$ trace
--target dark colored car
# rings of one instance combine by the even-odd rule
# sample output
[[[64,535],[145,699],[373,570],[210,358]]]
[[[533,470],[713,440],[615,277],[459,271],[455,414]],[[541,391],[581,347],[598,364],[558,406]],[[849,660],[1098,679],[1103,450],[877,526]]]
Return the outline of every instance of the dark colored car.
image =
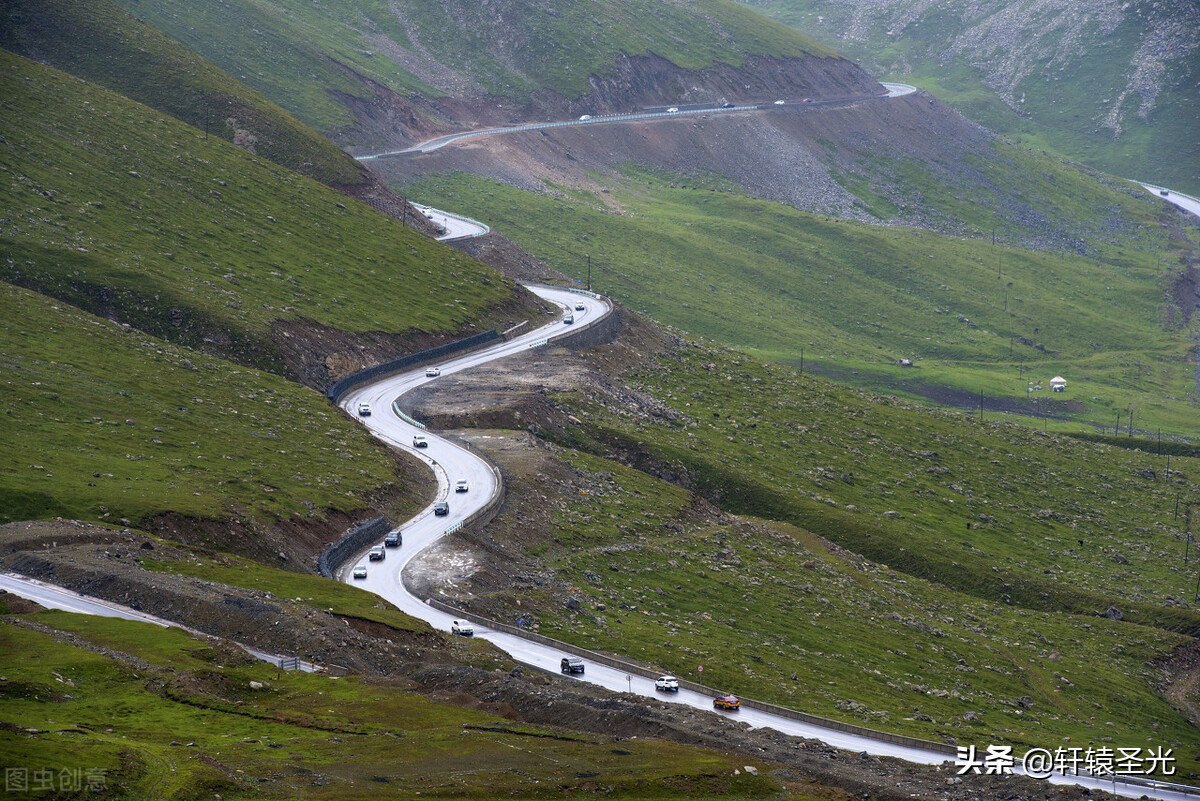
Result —
[[[435,516],[445,516],[449,515],[449,507],[448,503],[444,501],[434,503],[434,512]]]
[[[385,536],[384,545],[387,547],[399,547],[402,543],[402,533],[399,531],[392,531]]]
[[[560,667],[562,673],[579,673],[581,674],[585,672],[585,665],[582,659],[575,657],[568,657],[561,660]]]

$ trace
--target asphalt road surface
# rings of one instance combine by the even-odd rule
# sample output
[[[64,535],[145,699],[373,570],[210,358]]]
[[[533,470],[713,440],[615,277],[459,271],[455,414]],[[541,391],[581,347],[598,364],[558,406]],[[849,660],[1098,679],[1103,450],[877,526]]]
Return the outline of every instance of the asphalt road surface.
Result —
[[[438,483],[437,500],[449,501],[452,513],[447,517],[434,517],[431,505],[401,527],[404,542],[400,548],[385,549],[387,556],[382,562],[368,562],[366,549],[341,567],[340,580],[380,595],[409,614],[449,633],[455,615],[438,610],[406,590],[400,577],[406,565],[421,551],[457,528],[458,522],[486,504],[498,487],[492,467],[474,453],[418,427],[390,412],[392,401],[410,389],[438,379],[425,376],[424,368],[381,380],[347,395],[340,404],[352,415],[360,402],[368,401],[377,412],[362,420],[376,436],[425,460],[432,468]],[[946,754],[831,729],[743,706],[739,711],[717,712],[756,727],[769,727],[786,734],[814,738],[839,748],[925,764],[937,764],[950,760]],[[590,661],[583,674],[571,674],[571,678],[621,692],[629,692],[711,711],[713,695],[682,689],[677,693],[656,692],[653,680]],[[566,651],[475,623],[474,636],[485,638],[512,656],[519,663],[555,673]],[[1188,788],[1160,783],[1131,783],[1109,777],[1055,775],[1047,778],[1051,783],[1082,785],[1131,797],[1143,796],[1171,801],[1200,798]],[[558,321],[508,342],[439,365],[443,376],[537,346],[549,335],[562,333],[567,326]],[[574,328],[583,328],[601,318],[611,310],[605,300],[561,290],[530,287],[532,291],[554,302],[574,316]],[[464,494],[450,491],[455,481],[466,477],[471,490]],[[352,568],[366,564],[368,572],[366,579],[352,579]],[[411,439],[418,434],[427,437],[428,448],[415,448]],[[585,309],[575,310],[576,303],[584,303]],[[979,744],[981,753],[988,744]]]

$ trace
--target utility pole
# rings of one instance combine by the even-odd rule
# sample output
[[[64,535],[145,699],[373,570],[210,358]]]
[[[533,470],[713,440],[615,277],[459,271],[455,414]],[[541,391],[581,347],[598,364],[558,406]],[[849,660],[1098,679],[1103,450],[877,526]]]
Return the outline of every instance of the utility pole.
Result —
[[[590,253],[587,256],[587,287],[588,291],[591,291],[591,262]]]
[[[1190,550],[1191,533],[1191,512],[1193,504],[1185,505],[1185,527],[1186,531],[1185,538],[1185,555],[1184,564],[1188,564],[1188,558]]]

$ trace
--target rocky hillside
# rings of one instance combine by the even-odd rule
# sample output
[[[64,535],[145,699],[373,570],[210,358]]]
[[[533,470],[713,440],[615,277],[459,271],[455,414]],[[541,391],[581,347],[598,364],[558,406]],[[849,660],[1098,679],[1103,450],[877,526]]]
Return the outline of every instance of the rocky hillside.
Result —
[[[1195,88],[1200,62],[1200,6],[1191,0],[1121,1],[1046,0],[1038,3],[1017,3],[1010,0],[956,0],[947,4],[920,0],[742,0],[752,6],[846,51],[883,75],[908,76],[956,103],[969,115],[999,131],[1048,143],[1064,152],[1118,174],[1139,176],[1195,192],[1200,190],[1196,120],[1200,114]]]

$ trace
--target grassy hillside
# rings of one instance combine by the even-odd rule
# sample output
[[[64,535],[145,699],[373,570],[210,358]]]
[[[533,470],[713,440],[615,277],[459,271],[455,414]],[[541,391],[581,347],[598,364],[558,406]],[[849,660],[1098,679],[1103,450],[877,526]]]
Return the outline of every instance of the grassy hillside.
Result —
[[[560,791],[590,792],[597,776],[621,798],[690,799],[698,791],[711,798],[812,798],[785,792],[777,779],[735,772],[745,761],[704,750],[637,738],[613,749],[611,738],[567,733],[513,723],[496,714],[429,700],[408,690],[406,681],[282,673],[227,646],[217,647],[171,628],[55,612],[43,612],[0,623],[5,719],[10,725],[0,732],[0,755],[5,765],[26,767],[32,784],[34,772],[50,769],[58,783],[61,771],[99,786],[95,798],[248,798],[311,799],[516,796],[543,797],[529,787],[552,785]]]
[[[588,255],[592,264],[593,285],[658,320],[796,367],[805,365],[851,383],[977,408],[981,391],[987,406],[1037,418],[1038,427],[1079,420],[1112,427],[1118,409],[1143,430],[1197,436],[1192,356],[1196,319],[1188,324],[1167,293],[1181,256],[1196,245],[1162,221],[1159,205],[1147,196],[1112,188],[1040,157],[1008,153],[1030,175],[1044,175],[1043,185],[1027,185],[1024,199],[1060,197],[1042,207],[1088,255],[1030,250],[991,242],[989,238],[959,238],[906,228],[871,226],[803,213],[731,191],[725,183],[631,170],[624,179],[595,178],[612,189],[604,196],[557,187],[541,195],[463,175],[426,179],[407,191],[489,222],[568,275],[583,279]],[[932,209],[940,205],[979,233],[988,213],[964,202],[956,213],[953,194],[932,181],[921,185]],[[1059,373],[1069,379],[1068,393],[1049,395],[1049,379]],[[912,358],[914,369],[900,369],[898,358]],[[1031,381],[1041,383],[1041,392],[1029,393]]]
[[[268,369],[281,370],[274,329],[282,321],[352,332],[453,334],[484,319],[496,304],[518,302],[518,289],[485,266],[323,186],[183,124],[93,85],[13,55],[0,55],[0,108],[8,122],[0,160],[7,184],[0,212],[7,221],[0,235],[6,257],[0,265],[0,278],[42,291],[168,339]],[[401,289],[421,285],[422,293]]]
[[[491,94],[510,95],[549,89],[569,98],[587,93],[589,76],[605,76],[622,56],[659,55],[684,69],[700,70],[720,63],[738,65],[750,54],[781,56],[832,55],[831,50],[726,0],[692,0],[670,4],[645,0],[616,3],[573,0],[566,2],[543,0],[507,3],[496,9],[468,0],[434,4],[408,1],[398,5],[412,26],[410,35],[430,51],[483,84]]]
[[[1175,499],[1196,497],[1196,459],[1165,456],[1089,444],[859,393],[721,348],[693,342],[629,369],[630,386],[609,394],[600,384],[551,397],[553,414],[535,429],[571,451],[557,452],[570,468],[543,464],[529,474],[539,493],[531,508],[552,518],[541,535],[518,505],[511,533],[521,545],[517,580],[497,591],[494,574],[471,585],[462,602],[499,619],[528,614],[544,633],[604,651],[623,653],[715,687],[878,728],[963,743],[1006,741],[1024,747],[1136,742],[1174,747],[1188,781],[1200,776],[1194,726],[1162,697],[1166,659],[1200,630],[1200,616],[1192,603],[1196,580],[1195,553],[1185,563],[1185,509],[1174,515]],[[743,519],[716,514],[696,494]],[[500,556],[489,538],[473,545]]]
[[[1193,595],[1195,568],[1184,563],[1184,514],[1174,512],[1177,495],[1185,501],[1196,494],[1193,459],[1175,456],[1167,473],[1166,457],[1144,450],[1119,449],[948,412],[922,410],[893,399],[863,395],[747,357],[698,347],[637,374],[637,387],[666,402],[680,417],[670,425],[635,425],[584,402],[591,424],[583,429],[581,442],[612,452],[637,455],[636,440],[650,453],[645,462],[672,465],[700,491],[731,511],[794,523],[891,567],[996,602],[1011,603],[1039,610],[1101,614],[1111,602],[1123,608],[1126,619],[1177,630],[1199,631],[1200,615],[1177,601]]]
[[[861,725],[956,743],[1009,742],[1019,754],[1029,747],[1147,741],[1177,749],[1182,774],[1197,776],[1194,727],[1157,694],[1163,674],[1152,664],[1189,639],[1125,622],[1027,609],[950,590],[936,578],[921,579],[834,546],[802,528],[749,520],[697,525],[690,493],[614,462],[576,453],[565,456],[575,470],[575,483],[549,499],[554,508],[554,537],[534,549],[580,603],[564,606],[562,588],[524,590],[513,615],[535,608],[542,633],[600,650],[614,650],[711,686]],[[775,414],[738,418],[758,423],[752,444],[743,433],[721,444],[696,433],[691,456],[697,461],[729,461],[728,473],[745,477],[767,460],[754,454],[766,437],[765,420]],[[662,441],[652,425],[635,430],[655,454]],[[717,370],[744,370],[712,351],[696,355],[716,359]],[[971,559],[973,550],[955,542],[956,559]],[[832,413],[813,423],[832,435]],[[873,519],[877,510],[868,503],[853,515]],[[798,443],[790,455],[805,463],[808,449]],[[998,534],[965,534],[980,545]],[[685,420],[704,419],[694,401]],[[870,484],[873,477],[856,470],[854,483]],[[665,382],[682,376],[671,368],[659,377]],[[846,494],[829,487],[826,492],[841,504]],[[666,468],[677,472],[688,456]],[[944,464],[960,455],[942,452]]]
[[[597,3],[593,0],[537,0],[481,5],[473,0],[433,3],[402,0],[386,4],[377,0],[338,0],[317,5],[296,0],[233,0],[218,8],[177,0],[147,4],[131,0],[117,0],[131,11],[226,69],[322,131],[332,134],[351,120],[337,95],[361,98],[371,95],[361,77],[402,95],[417,89],[430,96],[440,93],[521,97],[548,90],[570,98],[589,92],[588,76],[609,74],[622,55],[656,54],[686,68],[703,68],[719,63],[737,64],[750,54],[776,55],[831,54],[810,39],[727,0],[696,0],[667,4],[645,0]],[[414,72],[425,77],[426,86],[412,76]]]
[[[193,518],[247,517],[262,522],[371,508],[373,494],[397,481],[395,463],[364,431],[318,394],[273,375],[233,365],[142,334],[6,283],[0,283],[0,349],[5,362],[5,413],[0,422],[0,522],[53,517],[136,523],[166,512]]]
[[[1046,3],[1016,7],[1003,0],[987,0],[970,4],[931,4],[901,0],[869,4],[854,0],[741,0],[749,5],[845,51],[877,75],[924,86],[989,128],[1037,146],[1049,147],[1103,170],[1200,194],[1200,143],[1194,122],[1200,115],[1194,84],[1200,43],[1200,11],[1190,0],[1171,0],[1159,3],[1092,4]]]
[[[108,0],[83,4],[69,0],[16,0],[0,8],[0,46],[104,86],[219,137],[233,141],[274,162],[326,184],[355,185],[365,182],[365,171],[344,152],[267,99],[149,25],[139,21]]]

